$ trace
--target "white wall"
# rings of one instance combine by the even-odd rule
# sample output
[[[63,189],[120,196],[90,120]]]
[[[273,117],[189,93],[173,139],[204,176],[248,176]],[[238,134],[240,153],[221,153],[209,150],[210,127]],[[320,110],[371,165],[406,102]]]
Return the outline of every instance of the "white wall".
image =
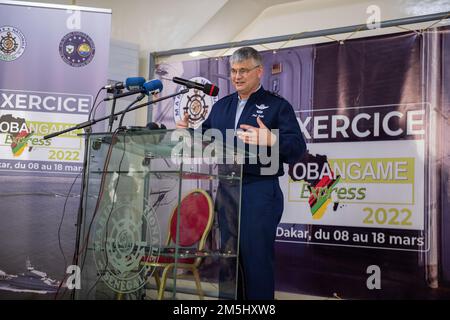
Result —
[[[113,12],[112,17],[112,26],[111,35],[112,39],[124,41],[139,44],[140,48],[140,66],[139,71],[141,76],[148,77],[148,53],[152,51],[164,50],[184,45],[185,41],[195,35],[199,30],[228,0],[199,0],[191,1],[169,0],[160,1],[152,0],[78,0],[76,5],[86,5],[100,7],[112,8]]]
[[[30,2],[40,2],[70,5],[75,4],[79,6],[112,9],[112,26],[111,35],[112,39],[139,45],[139,56],[140,64],[139,71],[141,76],[148,77],[148,56],[149,52],[181,47],[188,40],[194,36],[228,0],[194,0],[190,1],[176,0],[65,0],[39,0]]]
[[[108,80],[115,81],[123,81],[128,77],[140,74],[139,73],[139,45],[137,44],[121,41],[112,39],[110,43],[109,65],[108,70]],[[142,116],[146,117],[146,111],[143,113],[142,109],[128,113],[125,117],[123,123],[126,126],[130,126],[136,124],[137,120]],[[115,110],[117,112],[123,110],[133,101],[134,97],[127,97],[117,100]],[[106,110],[107,110],[111,110],[112,106],[112,102],[107,102]],[[115,123],[114,129],[118,126],[118,120]],[[107,126],[107,122],[104,122],[106,132]],[[110,115],[110,111],[106,112]],[[143,123],[139,125],[146,125]]]
[[[380,7],[382,20],[389,20],[450,10],[450,0],[276,0],[148,0],[42,0],[33,2],[41,2],[104,8],[112,9],[112,29],[111,36],[113,40],[129,44],[136,47],[139,53],[139,63],[138,74],[127,74],[131,70],[124,68],[121,73],[116,65],[110,74],[118,74],[148,77],[148,57],[150,52],[260,38],[333,28],[366,23],[368,16],[366,9],[372,4]],[[269,44],[265,47],[258,46],[259,51],[268,48],[277,49],[282,45],[286,47],[331,40],[327,38],[322,37],[308,40]],[[379,31],[359,32],[352,37],[372,35],[379,33],[402,31],[396,27]],[[145,125],[146,109],[141,109],[135,118],[143,120],[138,125]],[[207,52],[209,56],[231,54],[233,50],[220,50],[213,52]],[[188,55],[163,58],[167,61],[185,59]],[[349,34],[332,36],[337,39],[345,39]],[[114,57],[116,48],[112,46],[110,54]]]
[[[366,11],[369,6],[375,5],[379,7],[382,21],[446,11],[450,11],[450,0],[337,0],[304,0],[270,7],[263,12],[250,24],[235,37],[232,41],[269,37],[289,34],[348,26],[362,24],[366,23],[369,15]],[[363,36],[388,32],[384,29],[378,32],[370,31],[357,33],[353,36]],[[329,41],[331,39],[324,38],[304,41],[302,43]],[[332,36],[333,38],[340,39],[345,39],[349,34]],[[403,30],[396,28],[390,28],[389,32],[397,32]],[[277,48],[275,44],[268,47]],[[429,25],[433,22],[429,22],[423,25]]]
[[[194,36],[188,43],[188,47],[217,43],[222,43],[286,35],[354,25],[365,24],[371,13],[367,13],[368,7],[374,5],[380,8],[380,17],[382,21],[448,11],[450,11],[450,0],[300,0],[298,1],[286,1],[282,3],[274,3],[261,11],[251,22],[246,23],[238,33],[228,31],[230,27],[235,32],[235,26],[239,24],[241,15],[234,18],[237,8],[230,8],[228,3],[214,17],[221,25],[214,24],[211,20],[203,31],[201,35]],[[329,38],[321,37],[312,39],[267,44],[263,46],[256,46],[258,50],[275,49],[282,47],[296,46],[313,43],[333,41]],[[406,31],[402,29],[393,27],[376,30],[356,32],[351,38],[370,36],[379,34]],[[230,55],[235,48],[228,50],[224,49],[215,51],[206,52],[205,55],[214,57],[224,55]],[[163,57],[164,61],[172,61],[190,59],[188,55]],[[428,22],[404,27],[414,29],[419,29],[428,26],[434,22]],[[351,34],[342,34],[338,35],[331,35],[332,39],[341,40],[346,39]],[[248,12],[252,7],[247,4],[239,7]],[[258,7],[254,7],[254,12],[258,12]],[[230,39],[225,39],[222,35],[226,35]],[[224,31],[220,32],[220,26]]]
[[[286,3],[296,2],[300,0],[229,0],[199,31],[199,32],[186,43],[186,47],[205,45],[208,45],[227,42],[234,38],[266,9],[273,6]]]
[[[109,68],[108,66],[108,79],[116,81],[122,81],[131,75],[138,75],[139,71],[139,45],[133,43],[122,41],[112,39],[110,43]]]
[[[300,32],[340,27],[365,23],[369,15],[365,12],[369,6],[375,5],[379,7],[381,11],[381,20],[388,20],[420,15],[435,13],[450,10],[450,0],[375,0],[323,0],[318,2],[313,0],[306,0],[293,3],[274,6],[267,9],[238,35],[237,39],[242,39],[253,38],[261,36],[270,36]]]
[[[112,9],[112,39],[139,45],[139,75],[148,77],[148,56],[149,52],[259,38],[359,24],[366,22],[368,16],[366,12],[367,6],[374,5],[381,7],[381,20],[386,20],[450,10],[450,0],[189,0],[72,0],[42,0],[33,2],[41,2],[85,6]],[[314,39],[313,42],[330,40],[325,39]],[[224,54],[224,50],[211,54]],[[346,34],[335,38],[345,38]],[[268,45],[275,48],[278,44]]]

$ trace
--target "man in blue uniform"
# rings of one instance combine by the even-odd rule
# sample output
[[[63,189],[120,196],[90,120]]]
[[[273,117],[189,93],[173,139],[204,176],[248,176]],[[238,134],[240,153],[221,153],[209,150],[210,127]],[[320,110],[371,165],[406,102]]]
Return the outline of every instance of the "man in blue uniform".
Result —
[[[299,159],[306,150],[306,145],[292,107],[285,99],[264,89],[260,83],[263,73],[263,64],[261,56],[256,50],[250,47],[242,47],[230,56],[231,80],[236,92],[221,99],[214,105],[209,116],[202,124],[203,131],[210,128],[219,129],[226,138],[226,130],[235,130],[237,137],[247,144],[270,148],[278,145],[272,151],[280,150],[269,155],[280,165],[274,170],[264,171],[265,166],[259,160],[257,164],[244,164],[243,170],[239,250],[243,299],[274,299],[274,245],[277,227],[283,211],[284,201],[278,177],[284,174],[283,163],[292,163]],[[216,201],[224,204],[219,211],[219,225],[221,225],[222,241],[233,236],[237,239],[236,231],[222,226],[231,225],[232,215],[226,208],[233,208],[232,200],[234,189],[223,184],[219,188]],[[177,128],[188,128],[187,117],[177,123]],[[277,134],[270,130],[279,130]]]

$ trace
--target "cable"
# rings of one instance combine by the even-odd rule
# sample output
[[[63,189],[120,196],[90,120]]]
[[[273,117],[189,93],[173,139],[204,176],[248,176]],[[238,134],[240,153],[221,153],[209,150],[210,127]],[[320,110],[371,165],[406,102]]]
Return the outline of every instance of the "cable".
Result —
[[[63,213],[58,229],[58,242],[59,248],[64,260],[65,269],[64,272],[66,271],[67,265],[67,261],[62,247],[61,240],[61,229],[65,214],[67,202],[71,191],[76,181],[80,177],[81,171],[76,177],[73,182],[66,197],[63,209]],[[92,105],[93,107],[89,110],[88,121],[90,120],[93,112],[95,117],[95,111],[103,100],[96,105],[96,102],[100,94],[105,88],[103,87],[98,90]],[[68,276],[66,273],[60,284],[55,294],[55,299],[57,299],[60,290],[64,282]],[[74,252],[73,262],[78,256],[77,252],[78,248],[76,248]],[[85,182],[82,180],[83,188]],[[63,292],[63,296],[67,289]],[[87,152],[87,150],[84,151]]]
[[[66,272],[67,268],[67,261],[65,256],[64,251],[62,247],[61,238],[61,229],[66,211],[66,206],[72,190],[75,184],[75,183],[80,176],[81,175],[81,171],[75,178],[72,183],[67,194],[64,204],[63,208],[63,212],[60,223],[58,229],[58,240],[59,248],[64,260],[64,272]]]
[[[91,120],[91,116],[94,110],[94,108],[95,110],[102,101],[103,103],[103,99],[97,106],[95,106],[95,105],[96,102],[101,91],[105,89],[103,87],[99,89],[92,105],[93,107],[94,105],[95,107],[91,108],[90,112],[89,113],[88,120]],[[95,117],[95,113],[94,111],[94,115]]]
[[[101,101],[94,107],[93,112],[93,116],[92,114],[93,119],[95,119],[96,113],[97,110],[100,104],[104,102],[103,100]]]
[[[73,261],[77,261],[79,256],[84,253],[84,257],[82,265],[80,269],[80,274],[82,271],[84,266],[87,250],[87,246],[89,238],[91,228],[97,211],[98,211],[99,203],[102,197],[103,193],[105,174],[103,173],[98,195],[97,200],[96,206],[94,210],[93,216],[89,225],[88,233],[84,240],[83,244],[80,249],[76,248],[74,252]],[[108,167],[113,145],[111,144],[108,151],[105,161],[103,172],[105,172],[107,167]],[[57,291],[55,295],[55,300],[56,300],[61,287],[68,275],[66,274]],[[114,139],[117,133],[117,129],[113,134],[112,139]],[[63,295],[67,292],[67,286],[63,293]],[[84,185],[84,180],[83,183]],[[82,226],[77,226],[80,227]]]
[[[450,17],[450,14],[447,14],[446,16],[437,21],[436,21],[424,29],[425,30],[432,28],[434,26],[444,20]]]
[[[118,127],[122,127],[122,123],[126,114],[133,105],[138,102],[142,100],[146,95],[143,93],[141,93],[133,102],[129,104],[123,112],[120,119]]]
[[[78,179],[81,174],[81,171],[75,178],[72,183],[66,196],[66,197],[63,208],[63,212],[60,223],[58,229],[58,242],[59,248],[64,260],[64,274],[65,274],[59,285],[54,298],[56,299],[63,284],[66,280],[68,275],[66,274],[67,266],[67,261],[62,247],[61,240],[61,235],[60,233],[64,218],[65,215],[67,202],[69,197],[71,197],[71,193],[72,189],[75,184],[76,180]],[[64,293],[66,292],[65,290]]]
[[[87,244],[89,240],[90,233],[92,226],[94,220],[99,208],[101,200],[103,196],[105,182],[106,176],[106,171],[109,165],[109,164],[111,157],[113,147],[113,143],[111,141],[105,161],[104,165],[103,170],[101,181],[99,188],[99,193],[97,199],[96,206],[95,206],[92,218],[89,224],[87,235],[84,240],[84,244],[79,252],[78,251],[78,256],[84,252],[82,251],[87,251]],[[112,136],[112,140],[113,142],[115,138],[119,131],[118,127],[113,134]],[[84,267],[84,266],[86,258],[86,254],[85,253],[83,260],[81,268],[81,271]]]
[[[109,262],[108,250],[106,250],[106,244],[108,240],[108,225],[113,211],[116,198],[113,198],[113,199],[110,212],[109,212],[107,220],[105,226],[105,238],[104,243],[106,260],[105,264],[105,268],[101,271],[100,272],[95,282],[88,291],[86,295],[86,297],[88,297],[91,291],[95,288],[102,277],[103,274],[107,269]],[[123,142],[123,151],[121,159],[119,163],[118,172],[118,176],[114,189],[113,196],[115,197],[117,193],[117,190],[119,182],[121,176],[120,174],[122,163],[126,153],[126,135],[127,131],[124,131]]]

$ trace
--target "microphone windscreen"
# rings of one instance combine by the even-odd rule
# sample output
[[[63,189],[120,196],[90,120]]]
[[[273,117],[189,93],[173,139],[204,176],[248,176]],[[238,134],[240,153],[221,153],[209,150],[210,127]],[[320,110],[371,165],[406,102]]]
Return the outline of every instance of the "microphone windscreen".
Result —
[[[153,122],[149,122],[149,124],[148,122],[146,126],[148,130],[149,129],[152,130],[156,130],[160,129],[160,128],[157,123]]]
[[[217,96],[219,92],[219,88],[213,84],[206,83],[205,85],[204,83],[204,88],[203,92],[208,95],[213,96]]]
[[[150,143],[152,145],[156,145],[160,143],[165,136],[165,133],[157,132],[159,133],[148,134],[147,139],[148,137],[148,143]],[[150,130],[159,130],[166,129],[165,125],[161,124],[161,126],[154,122],[150,122],[145,126]]]
[[[141,77],[131,77],[126,79],[125,84],[126,88],[130,91],[137,90],[141,89],[143,85],[145,82],[145,78]]]
[[[144,90],[148,93],[155,94],[161,92],[163,88],[163,86],[162,82],[158,79],[154,79],[144,83],[143,86]]]

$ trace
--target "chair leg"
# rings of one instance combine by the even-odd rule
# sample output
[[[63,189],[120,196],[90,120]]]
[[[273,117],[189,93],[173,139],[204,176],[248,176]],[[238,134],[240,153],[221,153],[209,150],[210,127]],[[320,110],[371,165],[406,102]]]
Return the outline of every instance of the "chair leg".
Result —
[[[194,277],[197,289],[197,292],[199,296],[200,300],[203,300],[204,296],[203,289],[202,291],[201,284],[199,274],[197,269],[195,266],[190,270],[192,270]]]
[[[160,276],[159,277],[159,272],[158,270],[154,270],[153,274],[155,279],[156,284],[158,289],[158,291],[161,285]]]
[[[158,291],[158,300],[162,300],[164,297],[165,288],[166,284],[167,276],[168,271],[174,266],[172,264],[168,264],[170,265],[165,266],[162,274],[162,281]]]

